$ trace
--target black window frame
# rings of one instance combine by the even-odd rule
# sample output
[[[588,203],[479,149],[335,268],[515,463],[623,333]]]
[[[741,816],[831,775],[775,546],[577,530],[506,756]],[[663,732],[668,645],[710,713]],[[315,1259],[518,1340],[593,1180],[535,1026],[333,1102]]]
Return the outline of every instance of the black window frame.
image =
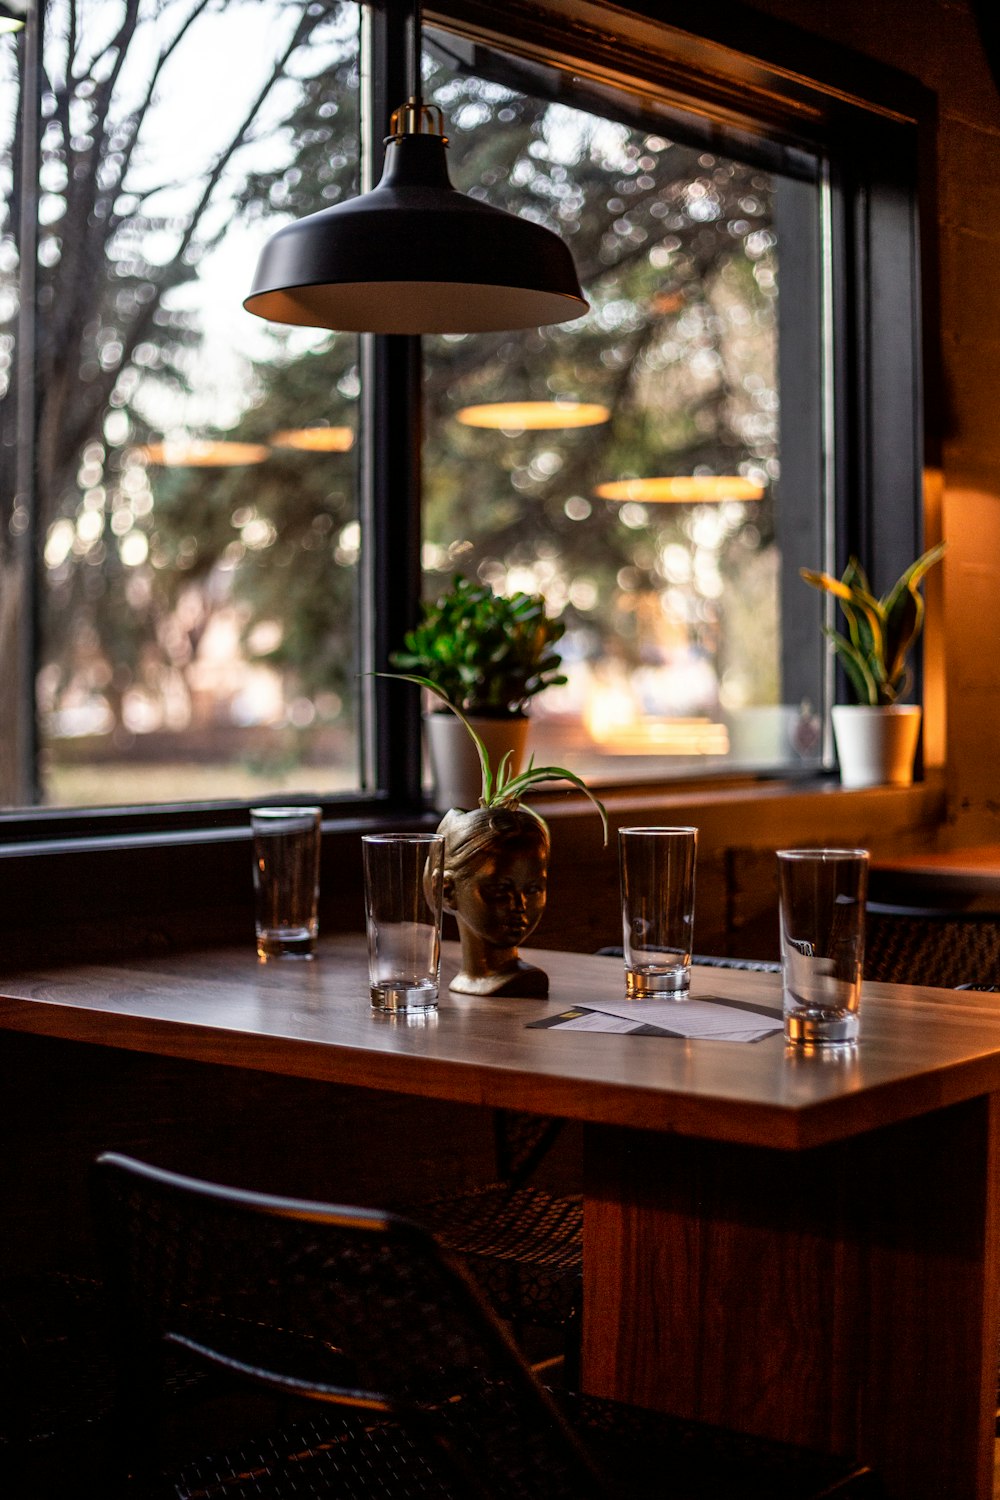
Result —
[[[914,79],[744,7],[722,3],[709,7],[635,0],[627,10],[579,0],[506,0],[502,10],[481,0],[446,0],[425,12],[426,23],[523,55],[565,65],[595,88],[656,92],[704,119],[706,131],[747,132],[821,151],[832,162],[829,194],[830,304],[837,337],[833,350],[834,443],[830,456],[836,502],[831,564],[841,568],[852,550],[868,558],[876,586],[897,576],[922,547],[922,466],[937,463],[938,437],[922,425],[925,371],[937,382],[936,275],[929,253],[934,236],[919,237],[921,216],[933,224],[935,96]],[[363,672],[377,672],[417,613],[420,590],[420,340],[363,335],[364,407],[361,447],[363,555],[360,661]],[[82,922],[94,902],[107,908],[104,858],[156,848],[177,863],[243,844],[247,802],[235,801],[74,810],[41,808],[0,813],[0,871],[26,880],[21,915],[68,855],[82,884],[71,902]],[[368,676],[368,696],[362,725],[366,790],[324,800],[325,827],[348,832],[389,819],[419,822],[430,817],[422,798],[419,706],[415,695]],[[367,91],[362,122],[371,144],[369,172],[378,175],[380,142],[391,111],[406,94],[408,0],[382,0],[364,9]],[[694,784],[663,781],[675,795]],[[219,856],[219,876],[228,866],[229,853]],[[114,882],[127,907],[129,891]],[[8,912],[1,929],[16,925]]]

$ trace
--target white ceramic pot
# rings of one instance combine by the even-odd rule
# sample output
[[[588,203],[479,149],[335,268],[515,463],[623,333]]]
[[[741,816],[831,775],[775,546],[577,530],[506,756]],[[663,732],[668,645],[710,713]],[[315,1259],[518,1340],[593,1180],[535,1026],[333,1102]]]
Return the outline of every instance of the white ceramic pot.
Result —
[[[911,785],[913,778],[913,766],[920,726],[921,708],[917,705],[897,705],[884,706],[840,705],[832,708],[833,722],[842,786],[856,788],[884,785]]]
[[[452,713],[445,711],[424,715],[426,738],[434,779],[434,806],[442,812],[453,807],[468,810],[479,806],[482,782],[480,762],[475,746],[461,721]],[[506,719],[470,717],[469,721],[486,746],[494,771],[508,750],[512,752],[512,770],[515,774],[523,765],[529,725],[527,717]]]

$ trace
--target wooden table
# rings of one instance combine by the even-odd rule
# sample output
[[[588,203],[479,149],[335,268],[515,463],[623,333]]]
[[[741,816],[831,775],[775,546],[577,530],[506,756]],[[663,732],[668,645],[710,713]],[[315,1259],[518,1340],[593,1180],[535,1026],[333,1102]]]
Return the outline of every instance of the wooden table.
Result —
[[[871,876],[872,893],[885,900],[927,906],[953,906],[958,910],[1000,912],[1000,845],[991,844],[971,847],[879,858],[872,861]]]
[[[896,986],[865,986],[862,1041],[852,1055],[789,1055],[780,1036],[750,1045],[526,1029],[525,1022],[622,991],[621,960],[553,953],[539,955],[553,982],[549,1002],[444,998],[437,1016],[418,1026],[369,1012],[361,938],[327,940],[315,965],[259,965],[244,948],[21,974],[0,978],[0,1027],[152,1054],[488,1106],[511,1106],[584,1120],[586,1161],[584,1371],[587,1388],[690,1416],[865,1457],[884,1474],[892,1500],[986,1500],[992,1493],[993,1419],[1000,1331],[1000,1011],[995,997]],[[699,969],[693,992],[779,1005],[775,976]],[[445,976],[457,965],[449,948]]]

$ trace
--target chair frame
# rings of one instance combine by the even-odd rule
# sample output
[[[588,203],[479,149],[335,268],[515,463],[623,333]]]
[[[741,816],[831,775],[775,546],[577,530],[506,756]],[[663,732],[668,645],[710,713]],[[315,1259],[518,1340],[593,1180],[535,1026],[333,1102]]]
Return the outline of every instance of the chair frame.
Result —
[[[215,1185],[174,1173],[109,1152],[99,1158],[93,1170],[93,1194],[120,1359],[119,1415],[128,1471],[145,1486],[156,1489],[155,1456],[161,1441],[158,1417],[164,1348],[179,1349],[211,1371],[237,1377],[250,1386],[359,1414],[363,1421],[382,1420],[400,1424],[450,1477],[449,1493],[481,1500],[500,1500],[508,1494],[503,1475],[494,1475],[488,1462],[469,1462],[449,1436],[449,1391],[441,1389],[434,1400],[415,1401],[403,1387],[393,1389],[367,1381],[358,1384],[319,1379],[234,1355],[208,1334],[190,1331],[198,1322],[197,1308],[170,1306],[171,1292],[157,1282],[157,1268],[143,1252],[142,1240],[147,1214],[155,1219],[173,1213],[194,1222],[202,1211],[260,1225],[262,1234],[287,1227],[293,1235],[355,1237],[363,1249],[429,1267],[446,1291],[449,1306],[469,1331],[470,1345],[483,1349],[492,1381],[510,1389],[533,1442],[550,1445],[580,1500],[607,1500],[611,1493],[568,1423],[525,1364],[506,1328],[484,1303],[463,1267],[423,1227],[395,1214],[283,1198]]]
[[[252,1493],[336,1495],[344,1500],[530,1500],[652,1500],[665,1492],[687,1500],[738,1494],[746,1500],[875,1500],[882,1491],[867,1467],[650,1411],[568,1394],[558,1402],[542,1387],[463,1267],[426,1229],[393,1213],[306,1202],[217,1186],[108,1153],[93,1166],[93,1192],[122,1361],[121,1434],[141,1495],[243,1495],[247,1456],[216,1455],[176,1483],[159,1459],[157,1416],[164,1350],[179,1350],[216,1374],[239,1377],[242,1387],[290,1398],[327,1415],[308,1424],[318,1436],[315,1452],[302,1452],[302,1425],[250,1437]],[[250,1329],[252,1358],[235,1349]],[[256,1488],[255,1462],[267,1475],[263,1492]]]

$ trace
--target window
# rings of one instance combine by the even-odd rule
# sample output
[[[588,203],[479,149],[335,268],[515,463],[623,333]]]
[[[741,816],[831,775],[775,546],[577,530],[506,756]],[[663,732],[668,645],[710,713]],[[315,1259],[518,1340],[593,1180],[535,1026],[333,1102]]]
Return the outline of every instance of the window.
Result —
[[[309,181],[310,207],[355,195],[359,186],[359,7],[349,3],[318,7],[272,0],[206,5],[124,6],[117,0],[52,0],[45,8],[46,89],[41,102],[36,416],[39,436],[32,514],[19,496],[9,517],[13,568],[21,536],[37,546],[37,638],[32,641],[36,740],[0,801],[28,800],[36,766],[41,800],[50,805],[133,804],[245,797],[298,789],[355,790],[361,785],[355,659],[359,535],[356,433],[360,384],[357,339],[266,326],[242,311],[239,289],[249,285],[261,237],[302,211],[302,183]],[[20,232],[12,198],[5,239],[7,364],[16,305],[12,269]],[[23,676],[19,702],[3,723],[32,717]],[[1,461],[11,469],[17,448],[6,431]]]
[[[41,96],[37,354],[38,475],[33,498],[18,465],[31,381],[2,410],[3,651],[21,667],[4,675],[0,804],[65,805],[241,800],[288,790],[417,798],[417,707],[364,675],[397,644],[419,596],[458,569],[507,588],[541,589],[565,616],[569,685],[539,702],[540,753],[598,780],[660,779],[677,771],[811,769],[821,764],[829,684],[819,628],[821,601],[797,579],[800,564],[838,564],[858,546],[894,576],[916,549],[920,466],[915,124],[924,103],[903,80],[866,76],[853,102],[836,80],[802,84],[819,59],[742,72],[737,48],[680,37],[637,16],[619,36],[548,25],[543,14],[462,4],[426,35],[425,87],[445,108],[456,185],[549,220],[571,239],[594,309],[585,321],[537,333],[423,340],[371,339],[265,328],[239,310],[258,242],[273,226],[357,191],[387,109],[400,102],[405,40],[398,10],[269,0],[137,8],[112,0],[48,0],[44,44],[50,92]],[[17,294],[23,142],[13,117],[6,121],[7,211],[0,250],[0,360],[31,349]],[[538,430],[470,426],[458,414],[500,400],[586,402],[609,415],[591,426]],[[30,54],[9,38],[0,55],[9,80]],[[422,395],[428,407],[422,455],[409,438]],[[423,461],[424,531],[411,503]],[[35,575],[24,566],[33,545],[43,560]],[[207,59],[213,88],[196,86]]]
[[[548,690],[534,705],[531,743],[539,762],[563,764],[597,782],[718,768],[799,768],[819,763],[823,688],[816,610],[804,596],[794,602],[812,623],[811,639],[798,636],[782,619],[782,575],[810,554],[783,555],[787,511],[815,538],[811,556],[822,555],[822,427],[781,435],[783,387],[803,379],[801,357],[809,357],[818,396],[821,377],[820,162],[804,152],[735,157],[718,138],[708,149],[696,119],[666,121],[654,98],[642,107],[563,82],[559,74],[479,46],[468,63],[451,38],[434,35],[424,85],[448,119],[452,173],[463,188],[551,224],[571,244],[592,310],[578,321],[533,332],[425,339],[428,422],[424,454],[424,572],[429,594],[459,568],[502,591],[541,592],[567,625],[562,644],[567,685]],[[786,286],[783,237],[804,227],[813,254],[792,256]],[[798,481],[786,489],[780,475],[785,437]],[[798,370],[781,343],[797,340]]]

